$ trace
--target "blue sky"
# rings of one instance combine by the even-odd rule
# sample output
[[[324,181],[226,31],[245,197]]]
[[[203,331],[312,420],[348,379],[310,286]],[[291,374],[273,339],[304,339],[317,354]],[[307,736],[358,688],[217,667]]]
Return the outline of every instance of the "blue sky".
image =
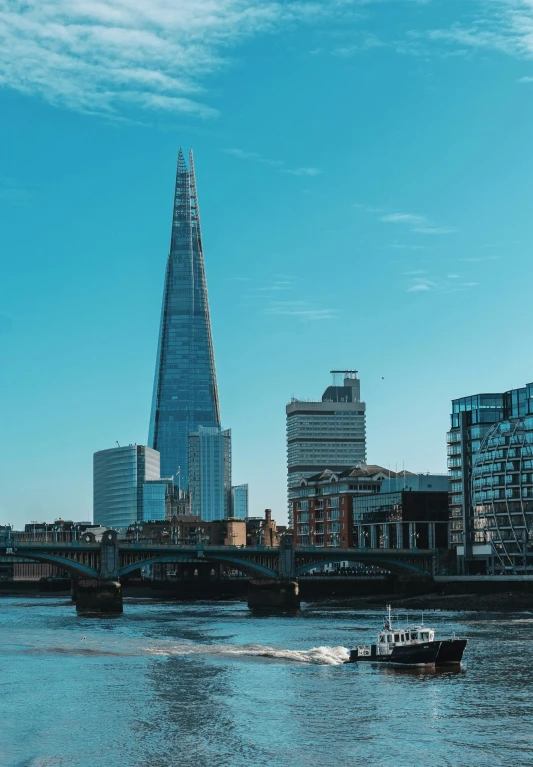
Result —
[[[121,443],[146,443],[165,262],[169,245],[173,181],[178,147],[194,148],[223,424],[233,430],[234,483],[249,482],[252,513],[271,507],[280,523],[285,519],[285,404],[291,397],[316,398],[329,383],[331,368],[358,368],[367,405],[368,460],[385,466],[444,472],[450,399],[467,394],[516,388],[533,379],[529,325],[533,191],[533,0],[381,0],[277,3],[251,0],[0,0],[0,256],[0,521],[18,525],[34,519],[89,518],[92,507],[92,452]]]

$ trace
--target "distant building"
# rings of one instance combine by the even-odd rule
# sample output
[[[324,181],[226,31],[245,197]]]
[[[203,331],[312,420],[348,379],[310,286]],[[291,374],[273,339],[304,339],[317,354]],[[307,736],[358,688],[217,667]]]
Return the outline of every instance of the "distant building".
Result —
[[[173,493],[166,507],[166,518],[171,519],[176,516],[190,515],[190,493],[182,490],[174,484]]]
[[[231,430],[225,430],[215,427],[199,427],[198,431],[189,435],[189,484],[191,513],[200,517],[205,521],[210,521],[226,519],[231,515]]]
[[[369,495],[353,496],[351,506],[351,523],[353,527],[353,544],[356,548],[441,549],[448,549],[448,491],[437,490],[399,490]]]
[[[246,537],[248,546],[263,546],[266,548],[270,548],[279,546],[280,536],[275,520],[272,519],[272,513],[270,509],[266,509],[264,518],[260,517],[249,517],[246,521]]]
[[[320,401],[304,401],[293,398],[286,408],[288,493],[302,477],[310,477],[323,470],[342,471],[366,460],[365,403],[360,401],[360,381],[356,371],[332,371],[334,384],[326,389]],[[292,508],[289,502],[289,526],[292,526]],[[342,376],[342,384],[337,386],[337,376]]]
[[[248,484],[242,484],[232,487],[232,515],[234,518],[243,520],[248,517],[249,505]]]
[[[160,478],[160,457],[157,451],[143,445],[131,445],[95,452],[93,463],[93,485],[94,519],[95,524],[117,529],[126,529],[131,523],[154,519],[164,520],[167,500],[167,495],[171,492],[172,480]]]
[[[172,479],[153,479],[145,481],[142,485],[142,520],[147,521],[163,520],[167,518],[171,509],[174,492],[174,485]]]
[[[452,400],[451,428],[448,434],[448,462],[450,482],[450,542],[457,552],[459,571],[465,574],[487,573],[492,574],[533,574],[533,382],[524,387],[501,393],[480,394]]]
[[[302,479],[299,486],[292,489],[290,494],[295,522],[295,546],[335,547],[344,548],[359,547],[384,548],[447,547],[447,527],[448,477],[440,475],[418,475],[406,472],[397,473],[376,465],[362,464],[344,472],[325,471],[307,479]]]

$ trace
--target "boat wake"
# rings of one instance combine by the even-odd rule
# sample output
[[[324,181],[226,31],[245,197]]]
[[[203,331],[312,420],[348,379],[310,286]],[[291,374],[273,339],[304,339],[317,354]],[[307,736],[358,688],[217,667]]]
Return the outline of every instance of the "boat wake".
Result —
[[[345,663],[350,658],[350,652],[346,647],[338,646],[334,647],[324,646],[317,647],[306,650],[299,650],[277,649],[269,646],[259,645],[192,645],[175,645],[171,647],[150,647],[144,648],[146,652],[155,655],[166,655],[166,656],[195,654],[223,656],[228,657],[250,657],[265,658],[282,661],[320,665],[339,665]]]

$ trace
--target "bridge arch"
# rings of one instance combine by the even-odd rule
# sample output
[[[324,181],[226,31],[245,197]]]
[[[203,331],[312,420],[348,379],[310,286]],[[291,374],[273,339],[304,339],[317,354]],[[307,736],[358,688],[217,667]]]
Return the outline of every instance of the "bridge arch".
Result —
[[[67,571],[72,575],[83,576],[93,578],[97,578],[99,574],[97,570],[74,560],[51,554],[38,552],[38,553],[21,552],[16,554],[17,558],[50,564],[58,566]]]
[[[325,556],[319,560],[314,561],[300,567],[296,568],[295,573],[297,577],[315,568],[334,563],[348,561],[368,565],[374,565],[378,567],[391,567],[395,569],[399,568],[410,571],[418,575],[431,576],[430,572],[422,568],[405,561],[393,559],[385,559],[367,554],[356,556],[352,554],[339,554],[335,555]]]
[[[192,556],[191,554],[176,554],[150,557],[135,563],[129,564],[119,569],[119,577],[127,574],[147,565],[181,562],[187,562],[193,564],[201,564],[207,562],[211,562],[230,563],[236,565],[240,570],[249,569],[269,578],[277,578],[277,571],[254,562],[234,556],[226,555],[214,555],[204,552],[204,556],[200,558]]]

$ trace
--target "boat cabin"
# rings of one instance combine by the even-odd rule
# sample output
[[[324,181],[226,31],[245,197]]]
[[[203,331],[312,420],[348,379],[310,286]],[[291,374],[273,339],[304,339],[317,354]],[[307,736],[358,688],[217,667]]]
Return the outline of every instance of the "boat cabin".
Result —
[[[435,633],[434,630],[428,628],[416,626],[412,628],[398,629],[392,629],[390,622],[384,631],[378,633],[378,646],[384,649],[388,649],[397,646],[415,644],[421,642],[433,642]]]

